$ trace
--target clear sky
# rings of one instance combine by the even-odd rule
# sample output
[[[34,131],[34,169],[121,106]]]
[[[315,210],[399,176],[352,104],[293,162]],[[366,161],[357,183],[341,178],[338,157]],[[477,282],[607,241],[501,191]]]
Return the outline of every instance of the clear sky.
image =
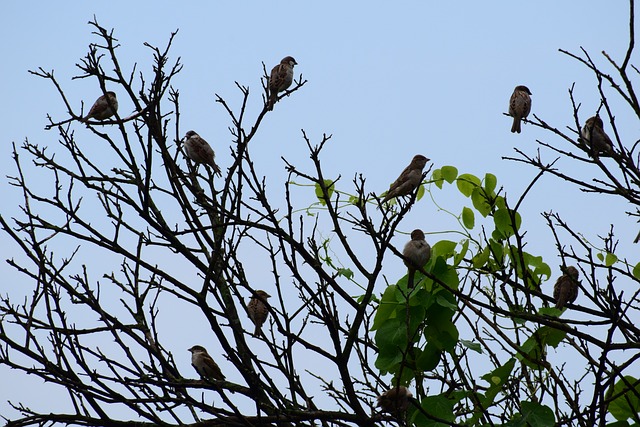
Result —
[[[538,140],[559,144],[552,136],[526,124],[521,135],[510,133],[511,120],[504,116],[513,87],[525,83],[533,93],[532,112],[556,127],[574,126],[568,89],[575,81],[577,98],[582,104],[582,121],[593,114],[600,103],[594,76],[584,67],[557,50],[561,48],[578,53],[581,45],[604,67],[603,49],[620,61],[626,49],[628,26],[626,2],[571,1],[546,0],[533,2],[420,1],[402,2],[211,2],[125,1],[4,2],[0,16],[0,91],[5,97],[1,143],[0,169],[2,177],[15,174],[10,144],[21,145],[25,138],[57,151],[57,132],[44,130],[47,113],[57,120],[65,119],[65,107],[51,83],[27,73],[31,69],[53,70],[77,110],[83,100],[87,109],[101,92],[94,79],[70,80],[81,72],[74,66],[86,53],[89,43],[97,40],[87,23],[95,15],[102,26],[115,29],[121,64],[129,70],[136,61],[142,71],[149,72],[153,57],[143,42],[164,47],[172,31],[179,29],[170,56],[181,57],[184,68],[173,84],[181,93],[182,133],[193,128],[213,145],[222,168],[229,166],[230,123],[221,106],[213,101],[215,92],[237,107],[241,98],[234,81],[250,87],[253,95],[250,110],[254,115],[260,107],[262,61],[270,68],[288,54],[297,59],[296,76],[301,73],[309,83],[292,96],[280,102],[268,117],[252,147],[254,159],[260,159],[259,170],[277,192],[286,177],[281,157],[310,168],[301,128],[317,143],[324,132],[334,136],[324,155],[327,176],[343,175],[342,188],[352,191],[351,180],[355,173],[363,173],[370,191],[383,192],[416,153],[427,155],[436,167],[453,164],[462,172],[478,174],[493,172],[509,197],[518,197],[538,171],[501,158],[514,155],[513,146],[534,155]],[[622,240],[623,255],[632,256],[638,249],[630,244],[639,226],[624,213],[630,208],[616,199],[586,194],[547,175],[534,188],[521,209],[525,228],[530,231],[528,251],[543,255],[557,276],[559,263],[552,236],[540,212],[554,210],[593,243],[613,225]],[[422,205],[409,214],[403,229],[423,228],[426,233],[451,229],[452,219]],[[39,391],[41,383],[17,376],[0,365],[0,377],[13,380],[11,389],[0,379],[0,415],[6,412],[6,400],[34,396],[27,384]],[[0,264],[0,293],[26,292],[24,279],[4,263]],[[5,217],[19,215],[20,193],[1,179],[0,190],[4,200],[0,212]],[[637,120],[621,107],[616,112],[621,137],[632,142],[638,138]],[[460,206],[463,201],[452,191],[435,193],[443,207]],[[597,178],[598,171],[563,160],[556,166]],[[18,249],[1,235],[0,254],[3,260],[15,255]],[[403,272],[400,262],[387,272],[392,278]],[[133,108],[121,97],[120,111],[125,114]],[[543,150],[544,158],[551,162],[556,156]],[[91,137],[78,124],[78,136]],[[615,95],[611,95],[613,107],[621,105]],[[407,236],[399,236],[396,245],[402,245]],[[188,344],[179,342],[176,352]],[[188,353],[182,365],[188,367]]]

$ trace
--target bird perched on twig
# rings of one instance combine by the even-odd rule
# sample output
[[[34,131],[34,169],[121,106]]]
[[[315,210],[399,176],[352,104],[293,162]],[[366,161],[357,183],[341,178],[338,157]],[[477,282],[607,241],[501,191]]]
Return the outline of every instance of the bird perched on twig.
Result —
[[[385,392],[377,398],[377,406],[381,408],[382,411],[396,415],[400,415],[408,409],[409,404],[409,400],[412,396],[412,394],[405,386],[397,386]]]
[[[269,309],[267,299],[271,297],[268,293],[262,290],[257,290],[254,296],[252,296],[247,306],[248,315],[255,326],[255,330],[252,336],[258,336],[262,326],[268,317],[269,313]]]
[[[187,350],[192,353],[192,365],[200,376],[203,378],[219,380],[225,380],[225,377],[220,368],[210,356],[205,348],[199,345],[195,345]]]
[[[554,286],[554,291],[553,296],[556,302],[556,308],[561,309],[568,303],[573,303],[576,299],[578,295],[578,290],[579,280],[578,282],[579,272],[575,267],[569,266],[564,270],[564,274],[558,278]]]
[[[519,85],[515,87],[509,103],[509,115],[513,117],[513,122],[511,130],[512,133],[521,133],[521,120],[526,118],[530,112],[531,108],[531,99],[530,95],[532,95],[530,91],[526,86]]]
[[[215,162],[215,155],[214,151],[208,143],[194,131],[188,131],[183,139],[185,150],[187,157],[196,163],[203,163],[212,167],[215,174],[221,176],[221,170]]]
[[[269,91],[268,102],[268,110],[272,110],[275,103],[278,99],[278,93],[284,91],[290,87],[293,81],[294,73],[294,66],[298,64],[293,57],[287,56],[281,60],[281,62],[272,69],[271,72],[268,84]]]
[[[405,244],[403,251],[404,262],[408,269],[408,287],[413,289],[416,269],[421,268],[429,261],[431,253],[430,245],[426,242],[424,233],[421,229],[416,229],[411,232],[411,240]]]
[[[81,120],[85,122],[92,118],[101,121],[106,119],[114,115],[118,109],[118,105],[117,98],[115,93],[111,91],[107,91],[106,94],[99,97],[92,106],[88,114]]]
[[[382,201],[383,204],[392,198],[412,194],[422,181],[423,168],[430,159],[429,159],[422,155],[419,154],[414,156],[410,164],[405,168],[397,179],[391,185]]]
[[[592,156],[602,156],[611,157],[613,150],[613,144],[608,135],[604,132],[602,119],[597,115],[587,119],[581,131],[581,139],[590,149]]]

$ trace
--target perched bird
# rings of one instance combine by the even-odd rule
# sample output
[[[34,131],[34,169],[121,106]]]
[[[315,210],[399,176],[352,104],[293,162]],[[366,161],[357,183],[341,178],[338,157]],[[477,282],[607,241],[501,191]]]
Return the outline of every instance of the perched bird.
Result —
[[[115,93],[111,91],[107,91],[105,95],[100,96],[95,102],[89,111],[89,112],[82,120],[85,122],[92,118],[101,121],[106,119],[114,115],[118,109],[118,105],[117,98]]]
[[[405,244],[403,251],[404,262],[408,269],[408,287],[413,289],[416,269],[424,266],[430,258],[431,254],[431,250],[430,245],[426,242],[424,233],[421,229],[416,229],[411,232],[411,240]]]
[[[511,130],[512,133],[521,133],[521,120],[526,118],[530,112],[531,108],[531,99],[530,95],[532,95],[529,89],[526,86],[520,85],[515,87],[514,91],[510,99],[509,108],[509,115],[513,117],[513,124]]]
[[[277,101],[278,93],[284,91],[289,88],[293,81],[294,73],[294,66],[298,64],[293,57],[287,56],[281,60],[281,62],[272,69],[271,72],[268,84],[269,91],[268,110],[272,110],[274,105]]]
[[[393,182],[382,201],[383,204],[394,197],[410,195],[419,186],[422,181],[422,171],[429,159],[422,155],[419,154],[414,156],[411,162],[402,172],[395,182]]]
[[[205,348],[199,345],[195,345],[187,350],[192,353],[192,365],[201,377],[218,380],[225,380],[225,377],[219,367],[207,352]]]
[[[597,115],[587,119],[581,131],[582,142],[583,140],[591,150],[592,155],[597,156],[606,156],[610,157],[613,152],[613,144],[608,135],[604,132],[602,119]]]
[[[399,415],[405,411],[406,411],[409,405],[409,400],[412,396],[412,393],[404,386],[397,386],[385,392],[377,398],[377,405],[384,412],[390,413],[395,415]]]
[[[554,291],[553,296],[556,302],[556,308],[561,309],[565,306],[566,303],[573,303],[576,299],[578,295],[578,283],[579,272],[574,266],[568,266],[563,275],[558,279],[554,286]]]
[[[189,130],[184,137],[184,145],[187,157],[196,163],[203,163],[212,167],[215,174],[222,176],[221,171],[215,162],[215,153],[209,144],[193,130]]]
[[[262,326],[268,317],[269,313],[269,309],[267,299],[271,297],[268,293],[262,290],[257,290],[250,300],[247,306],[248,315],[256,327],[253,336],[258,336]]]

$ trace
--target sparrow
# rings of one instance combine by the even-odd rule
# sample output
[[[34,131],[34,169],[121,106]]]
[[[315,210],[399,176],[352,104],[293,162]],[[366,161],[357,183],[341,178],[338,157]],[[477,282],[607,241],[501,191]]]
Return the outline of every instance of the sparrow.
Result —
[[[271,111],[278,98],[278,93],[284,91],[289,88],[293,81],[294,73],[294,66],[298,64],[293,57],[287,56],[281,60],[281,62],[272,69],[271,72],[268,84],[269,89],[268,110]]]
[[[529,89],[526,86],[520,85],[515,87],[514,91],[510,99],[509,108],[509,115],[513,117],[513,124],[511,130],[512,133],[521,133],[521,120],[526,118],[530,112],[531,108],[531,99],[530,95],[532,95]]]
[[[397,179],[391,185],[382,201],[383,204],[392,198],[400,196],[405,196],[411,194],[419,186],[422,181],[422,171],[429,159],[422,155],[419,154],[414,156],[410,164],[405,168]]]
[[[430,245],[426,242],[424,233],[421,229],[416,229],[411,232],[411,240],[405,245],[402,253],[404,257],[404,263],[408,268],[408,287],[413,289],[416,269],[424,266],[430,258],[431,254],[431,250]]]
[[[598,156],[598,155],[611,157],[613,150],[613,144],[608,135],[604,132],[602,119],[597,115],[587,119],[581,131],[582,142],[585,142],[590,149],[592,154]]]
[[[262,326],[268,317],[269,313],[269,309],[267,299],[271,297],[268,293],[262,290],[258,290],[248,303],[247,308],[248,315],[255,326],[255,330],[252,336],[258,336]]]
[[[187,350],[192,353],[192,365],[201,377],[218,380],[225,380],[225,377],[219,367],[207,352],[205,348],[199,345],[195,345]]]
[[[574,266],[570,266],[566,268],[565,273],[557,281],[554,286],[554,291],[553,296],[556,302],[556,308],[561,309],[565,306],[566,303],[573,303],[576,299],[578,295],[578,280],[579,272]]]
[[[203,163],[212,167],[215,174],[222,176],[221,171],[215,162],[215,153],[209,144],[193,130],[188,131],[183,139],[187,157],[196,163]]]
[[[111,91],[107,91],[105,95],[100,96],[95,102],[89,111],[89,113],[81,120],[85,122],[92,118],[101,121],[106,119],[114,115],[118,109],[118,105],[117,98],[115,93]]]
[[[412,396],[412,394],[405,386],[398,386],[385,392],[377,398],[377,406],[380,407],[383,412],[394,414],[399,414],[407,410],[409,404],[409,400]]]

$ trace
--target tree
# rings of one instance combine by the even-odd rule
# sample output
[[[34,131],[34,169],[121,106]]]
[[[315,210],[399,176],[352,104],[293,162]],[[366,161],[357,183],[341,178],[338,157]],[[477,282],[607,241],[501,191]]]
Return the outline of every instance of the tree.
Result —
[[[173,33],[164,49],[147,45],[153,55],[153,70],[136,75],[137,66],[121,65],[114,33],[91,21],[98,39],[80,64],[81,78],[95,78],[103,94],[115,86],[136,106],[134,114],[86,122],[95,139],[115,160],[83,147],[73,132],[85,115],[74,110],[55,74],[41,69],[33,73],[54,83],[70,116],[61,122],[51,118],[49,128],[58,132],[61,143],[53,150],[26,141],[21,148],[13,147],[17,173],[10,180],[24,195],[22,218],[0,219],[3,228],[28,261],[8,260],[31,284],[29,299],[19,302],[9,294],[0,303],[0,363],[60,386],[72,404],[53,413],[40,411],[30,402],[12,404],[22,416],[7,423],[14,426],[60,422],[75,425],[316,425],[374,425],[378,423],[428,425],[604,425],[614,419],[639,421],[640,387],[634,373],[638,362],[638,290],[625,291],[640,279],[640,268],[618,256],[614,231],[602,239],[602,248],[585,241],[557,213],[545,213],[565,267],[577,266],[581,299],[557,310],[546,281],[556,282],[543,258],[526,251],[527,236],[518,210],[527,190],[513,204],[491,172],[480,178],[448,165],[425,172],[426,183],[409,195],[386,204],[366,187],[365,176],[355,175],[350,186],[323,173],[323,149],[331,140],[330,134],[315,143],[302,131],[312,161],[310,169],[284,160],[290,177],[284,185],[284,209],[274,199],[251,154],[251,144],[268,112],[267,70],[264,66],[263,108],[251,122],[246,107],[254,101],[247,86],[237,83],[241,106],[237,112],[222,97],[215,98],[230,118],[232,164],[219,179],[209,167],[184,161],[179,93],[171,84],[183,65],[170,61]],[[640,117],[629,70],[634,43],[634,3],[630,2],[630,40],[628,53],[621,65],[609,60],[623,84],[599,69],[586,51],[572,56],[592,70],[617,142],[608,160],[578,135],[584,121],[578,101],[574,102],[575,127],[563,132],[537,116],[526,123],[548,130],[553,142],[540,142],[541,147],[601,170],[609,181],[588,182],[555,168],[553,163],[519,150],[519,161],[593,192],[620,196],[639,207],[637,157],[619,138],[604,86],[607,81]],[[402,252],[390,242],[402,230],[402,221],[410,209],[420,209],[423,194],[457,190],[471,202],[459,215],[461,240],[431,240],[431,259],[415,273],[414,287],[409,289],[406,276],[389,285],[383,275],[383,260],[402,261]],[[227,379],[198,378],[195,370],[183,372],[166,344],[170,337],[162,317],[197,313],[211,333],[194,344],[216,343],[225,354],[212,353]],[[269,261],[272,287],[268,320],[256,336],[246,312],[248,299],[265,285],[251,278],[259,258]],[[53,192],[36,191],[25,170],[24,156],[51,178]],[[414,396],[384,410],[375,406],[377,396],[406,385]],[[572,378],[555,359],[554,348],[575,359],[582,378]],[[105,259],[103,275],[85,264],[87,250]],[[283,96],[290,103],[307,82],[300,76]],[[307,196],[313,191],[316,200],[309,205]]]

